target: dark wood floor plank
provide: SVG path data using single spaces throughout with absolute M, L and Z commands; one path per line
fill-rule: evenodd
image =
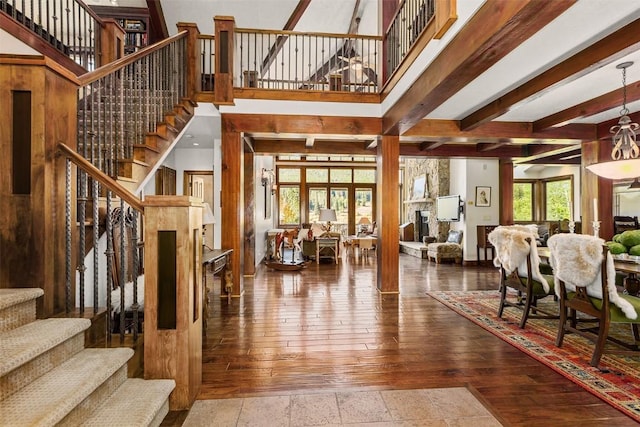
M 230 305 L 219 297 L 219 278 L 208 281 L 211 288 L 207 330 L 203 345 L 203 384 L 198 399 L 209 399 L 290 394 L 297 392 L 383 390 L 470 386 L 502 421 L 515 426 L 556 426 L 637 425 L 633 421 L 580 387 L 429 297 L 428 290 L 498 290 L 498 274 L 495 268 L 440 264 L 400 255 L 400 295 L 384 295 L 377 292 L 375 261 L 355 264 L 343 257 L 339 264 L 312 264 L 300 272 L 278 272 L 258 266 L 255 278 L 245 278 L 245 293 L 241 299 L 234 299 Z

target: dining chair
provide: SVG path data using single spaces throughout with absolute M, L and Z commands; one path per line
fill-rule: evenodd
M 359 239 L 359 248 L 361 256 L 365 256 L 365 252 L 367 257 L 369 256 L 369 251 L 374 250 L 374 244 L 373 246 L 374 239 L 370 238 L 363 238 Z
M 553 295 L 554 279 L 552 275 L 545 275 L 540 272 L 540 260 L 537 253 L 536 231 L 532 227 L 514 226 L 498 226 L 488 235 L 488 239 L 495 249 L 494 265 L 500 268 L 500 302 L 498 310 L 498 317 L 502 318 L 505 307 L 513 307 L 522 311 L 519 324 L 519 328 L 524 328 L 528 319 L 559 319 L 558 313 L 537 307 L 538 299 Z M 516 291 L 515 298 L 511 297 L 508 292 L 509 288 Z
M 560 299 L 560 321 L 555 345 L 561 348 L 565 333 L 576 333 L 594 342 L 595 346 L 590 362 L 591 366 L 598 367 L 601 358 L 604 353 L 627 354 L 638 355 L 640 336 L 638 328 L 640 307 L 640 297 L 618 294 L 615 282 L 615 268 L 613 259 L 602 239 L 593 236 L 574 234 L 559 234 L 549 238 L 550 260 L 553 267 L 556 280 L 556 292 Z M 623 323 L 630 324 L 633 342 L 609 335 L 611 323 Z M 607 342 L 614 344 L 608 346 Z

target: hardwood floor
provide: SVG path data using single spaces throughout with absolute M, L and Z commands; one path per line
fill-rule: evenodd
M 435 301 L 425 293 L 430 290 L 497 290 L 498 276 L 495 268 L 435 263 L 400 254 L 400 295 L 383 295 L 378 293 L 375 283 L 376 273 L 375 254 L 364 261 L 343 256 L 338 266 L 332 263 L 310 264 L 300 272 L 278 272 L 259 265 L 255 278 L 245 278 L 245 295 L 229 304 L 219 297 L 219 278 L 216 279 L 209 306 L 208 329 L 203 348 L 203 386 L 198 398 L 203 399 L 276 395 L 305 391 L 381 390 L 468 386 L 475 389 L 496 417 L 505 425 L 584 426 L 614 425 L 618 426 L 637 425 L 632 420 L 565 378 Z

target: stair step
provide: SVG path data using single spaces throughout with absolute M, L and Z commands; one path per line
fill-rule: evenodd
M 39 288 L 11 288 L 9 289 L 0 289 L 0 332 L 17 328 L 35 320 L 36 318 L 36 305 L 35 300 L 44 294 L 43 290 Z
M 90 325 L 90 321 L 85 319 L 71 319 L 60 318 L 39 320 L 9 331 L 0 333 L 0 400 L 12 394 L 84 349 L 84 332 Z
M 102 400 L 109 395 L 126 380 L 126 362 L 133 354 L 132 349 L 118 348 L 116 349 L 85 349 L 67 361 L 0 402 L 0 414 L 2 414 L 2 424 L 11 426 L 24 425 L 50 426 L 61 422 L 65 424 L 77 424 L 90 413 L 100 406 Z
M 158 426 L 169 411 L 168 397 L 175 386 L 174 380 L 153 380 L 129 379 L 116 390 L 103 405 L 82 422 L 83 426 L 107 427 L 128 425 L 135 426 Z

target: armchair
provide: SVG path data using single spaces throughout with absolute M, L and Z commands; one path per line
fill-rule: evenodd
M 427 244 L 427 256 L 429 260 L 433 259 L 436 263 L 440 263 L 444 259 L 452 260 L 457 263 L 462 264 L 462 247 L 461 243 L 463 235 L 463 231 L 450 230 L 446 242 L 434 243 Z
M 568 234 L 559 234 L 551 237 L 548 242 L 551 255 L 551 262 L 555 272 L 556 292 L 560 299 L 560 319 L 556 345 L 561 348 L 565 332 L 574 332 L 596 343 L 590 363 L 592 367 L 597 367 L 604 352 L 607 340 L 614 342 L 624 348 L 607 348 L 607 352 L 611 353 L 639 355 L 637 341 L 640 336 L 638 328 L 640 307 L 640 298 L 629 295 L 618 295 L 615 283 L 615 268 L 612 256 L 600 238 L 588 235 Z M 632 336 L 629 343 L 609 336 L 609 325 L 613 323 L 627 323 L 631 325 Z M 587 314 L 588 318 L 577 313 Z

